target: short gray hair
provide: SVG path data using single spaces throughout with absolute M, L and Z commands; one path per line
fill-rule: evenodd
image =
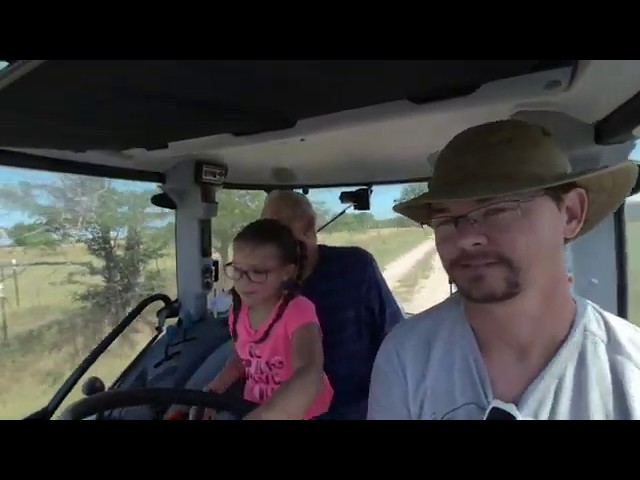
M 279 209 L 288 220 L 295 220 L 305 218 L 311 218 L 315 223 L 316 217 L 316 213 L 310 201 L 307 196 L 301 193 L 290 190 L 274 190 L 269 193 L 266 198 L 264 204 L 264 209 L 269 204 L 275 205 L 275 208 Z

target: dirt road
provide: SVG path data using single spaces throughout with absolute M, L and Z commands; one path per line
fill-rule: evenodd
M 431 273 L 427 279 L 421 280 L 416 289 L 412 299 L 404 305 L 405 311 L 412 313 L 418 313 L 438 303 L 447 298 L 450 294 L 450 290 L 448 276 L 442 264 L 438 255 L 432 255 L 432 262 Z
M 419 245 L 390 263 L 383 269 L 383 275 L 392 291 L 399 280 L 411 270 L 413 266 L 421 260 L 428 253 L 435 248 L 433 240 L 429 239 Z
M 428 278 L 420 280 L 418 284 L 414 290 L 414 294 L 410 300 L 402 305 L 406 312 L 413 313 L 418 313 L 448 297 L 450 292 L 449 288 L 448 277 L 441 263 L 439 256 L 435 253 L 432 257 L 431 272 Z M 435 245 L 433 239 L 430 238 L 389 264 L 384 270 L 383 274 L 393 292 L 394 288 L 403 277 L 411 272 L 411 270 L 421 259 L 435 250 Z

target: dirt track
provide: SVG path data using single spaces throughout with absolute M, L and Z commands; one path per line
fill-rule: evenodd
M 436 252 L 432 257 L 431 273 L 428 278 L 419 282 L 411 301 L 404 305 L 405 310 L 410 313 L 418 313 L 442 301 L 450 295 L 450 289 L 448 277 L 441 262 L 439 257 Z
M 423 257 L 432 252 L 431 272 L 428 278 L 419 281 L 415 288 L 411 300 L 403 303 L 403 308 L 410 313 L 418 313 L 440 302 L 449 296 L 449 288 L 448 277 L 435 250 L 435 245 L 433 240 L 429 239 L 392 262 L 384 269 L 383 274 L 389 285 L 392 290 L 404 276 L 410 273 L 412 269 Z
M 383 274 L 392 291 L 397 282 L 411 270 L 413 266 L 417 263 L 426 255 L 435 248 L 434 244 L 432 240 L 427 240 L 387 265 L 384 269 Z

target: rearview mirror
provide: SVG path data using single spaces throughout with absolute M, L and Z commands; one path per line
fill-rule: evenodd
M 371 189 L 366 187 L 350 191 L 344 191 L 340 193 L 339 197 L 339 201 L 343 204 L 348 204 L 353 206 L 354 210 L 362 211 L 366 211 L 370 210 L 370 203 Z

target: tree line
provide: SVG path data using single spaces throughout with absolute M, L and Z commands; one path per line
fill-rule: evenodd
M 82 267 L 86 276 L 101 280 L 84 283 L 75 300 L 112 318 L 119 319 L 142 298 L 160 288 L 161 282 L 158 269 L 150 268 L 173 244 L 175 234 L 173 212 L 154 207 L 150 202 L 151 196 L 158 192 L 157 188 L 139 189 L 120 189 L 109 179 L 60 174 L 55 176 L 55 182 L 44 184 L 28 182 L 0 187 L 0 208 L 19 212 L 29 220 L 4 227 L 7 236 L 15 246 L 53 250 L 69 244 L 84 244 L 93 260 Z M 221 190 L 218 195 L 219 211 L 212 223 L 213 245 L 215 250 L 224 256 L 238 230 L 259 216 L 265 196 L 265 192 L 251 191 Z M 403 216 L 377 220 L 371 212 L 349 212 L 327 227 L 326 232 L 357 231 L 374 228 L 398 228 L 412 226 Z M 333 213 L 323 203 L 315 203 L 320 225 L 331 218 Z M 404 187 L 398 200 L 420 193 L 421 186 L 408 185 Z

